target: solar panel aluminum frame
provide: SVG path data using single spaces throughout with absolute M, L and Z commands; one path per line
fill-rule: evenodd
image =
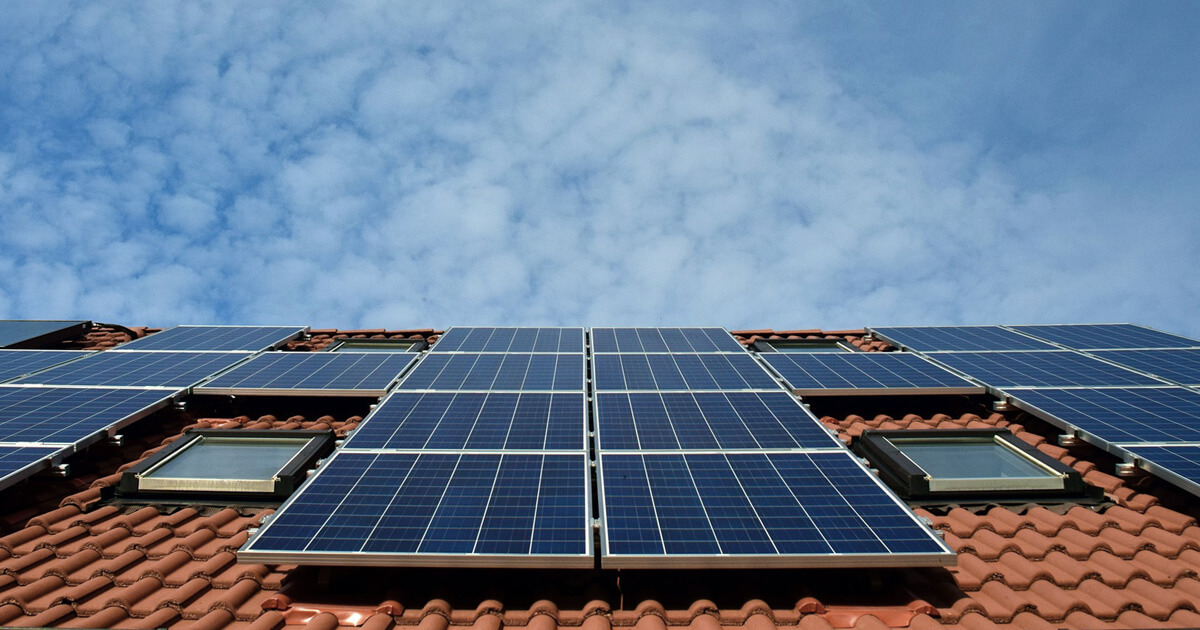
M 989 388 L 985 385 L 966 387 L 926 387 L 866 388 L 793 388 L 784 376 L 769 363 L 765 361 L 759 361 L 766 366 L 771 374 L 783 383 L 786 390 L 798 396 L 807 397 L 836 396 L 877 396 L 900 395 L 975 395 L 988 393 Z M 916 352 L 910 351 L 905 353 L 919 358 L 949 372 L 955 376 L 961 377 L 971 382 L 979 382 L 955 370 L 951 370 L 942 364 L 933 362 Z
M 585 553 L 578 555 L 526 554 L 474 554 L 363 552 L 326 552 L 312 551 L 288 552 L 258 551 L 254 549 L 255 542 L 271 525 L 274 514 L 284 513 L 303 493 L 304 485 L 278 508 L 271 516 L 265 517 L 257 531 L 252 530 L 249 540 L 236 553 L 239 562 L 274 564 L 290 564 L 324 566 L 432 567 L 471 568 L 495 568 L 499 566 L 515 568 L 591 569 L 596 567 L 594 520 L 589 512 L 593 503 L 591 478 L 594 472 L 586 451 L 557 451 L 517 451 L 485 452 L 487 454 L 540 455 L 581 455 L 583 464 L 584 508 Z M 305 486 L 317 479 L 329 467 L 329 463 L 340 454 L 449 454 L 454 455 L 484 453 L 480 451 L 449 450 L 339 449 L 330 459 L 318 464 L 318 469 L 305 481 Z
M 146 350 L 136 346 L 137 342 L 148 339 L 152 339 L 155 335 L 150 335 L 124 343 L 105 351 L 110 352 L 137 351 L 142 352 L 198 352 L 221 353 L 245 353 L 249 355 L 269 350 L 275 350 L 282 347 L 291 341 L 308 335 L 311 328 L 307 326 L 254 326 L 232 325 L 197 325 L 183 324 L 164 329 L 157 334 L 181 328 L 252 328 L 256 327 L 275 328 L 295 328 L 299 331 L 292 336 L 277 342 L 266 348 L 251 350 L 180 349 L 176 348 L 166 349 L 150 349 Z
M 384 396 L 396 386 L 413 368 L 417 363 L 418 353 L 411 353 L 412 359 L 383 389 L 305 389 L 273 388 L 209 387 L 204 384 L 212 381 L 253 361 L 254 357 L 245 362 L 239 363 L 207 378 L 200 384 L 192 388 L 192 392 L 199 395 L 260 396 L 292 396 L 305 397 L 314 396 L 378 398 Z M 341 354 L 351 354 L 354 352 L 344 352 Z M 395 354 L 407 354 L 402 351 Z
M 34 475 L 58 465 L 69 456 L 73 454 L 75 450 L 68 446 L 49 445 L 38 442 L 3 442 L 0 446 L 21 448 L 23 447 L 44 449 L 49 451 L 46 457 L 32 464 L 13 471 L 0 477 L 0 492 Z
M 1200 484 L 1176 473 L 1169 468 L 1160 466 L 1151 459 L 1147 459 L 1139 455 L 1134 450 L 1122 449 L 1122 455 L 1126 462 L 1133 464 L 1151 474 L 1167 481 L 1179 487 L 1196 496 L 1200 496 Z M 1153 443 L 1141 443 L 1128 446 L 1135 447 L 1180 447 L 1185 446 L 1200 447 L 1200 443 L 1190 442 L 1155 442 Z
M 721 455 L 730 451 L 721 450 L 693 451 L 667 450 L 621 451 L 599 452 L 594 461 L 599 510 L 600 566 L 605 569 L 662 569 L 769 568 L 873 568 L 940 567 L 957 565 L 957 555 L 936 532 L 930 530 L 930 535 L 942 549 L 942 553 L 921 554 L 901 553 L 857 554 L 847 553 L 805 554 L 632 554 L 612 555 L 608 554 L 608 528 L 604 486 L 603 459 L 604 455 Z M 873 481 L 896 506 L 925 529 L 930 529 L 878 476 L 868 470 L 856 456 L 846 451 L 847 456 L 862 470 L 862 474 Z M 808 449 L 770 449 L 750 451 L 758 455 L 839 452 Z

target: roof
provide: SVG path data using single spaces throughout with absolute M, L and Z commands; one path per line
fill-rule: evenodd
M 1197 501 L 1153 479 L 1113 476 L 1113 458 L 1083 443 L 1066 449 L 1052 443 L 1057 431 L 1020 411 L 991 412 L 970 397 L 886 397 L 814 402 L 813 410 L 846 441 L 868 429 L 1000 427 L 1077 470 L 1106 493 L 1098 504 L 963 505 L 919 508 L 958 553 L 958 567 L 943 569 L 757 571 L 585 572 L 424 569 L 317 568 L 239 563 L 235 553 L 270 507 L 226 505 L 191 506 L 118 502 L 107 496 L 122 470 L 159 450 L 190 427 L 291 430 L 324 427 L 345 435 L 366 412 L 349 404 L 267 399 L 254 401 L 253 413 L 222 414 L 217 407 L 164 411 L 127 429 L 125 445 L 101 444 L 83 454 L 71 479 L 39 478 L 0 496 L 0 626 L 168 628 L 382 628 L 408 626 L 424 630 L 447 630 L 450 626 L 497 630 L 502 627 L 661 630 L 682 625 L 697 630 L 799 628 L 1091 628 L 1200 626 L 1200 531 Z M 842 338 L 868 351 L 890 349 L 856 331 L 760 331 L 740 331 L 746 344 L 757 338 Z M 437 330 L 399 331 L 311 331 L 311 338 L 290 344 L 293 350 L 317 350 L 340 336 L 436 337 Z M 76 341 L 79 347 L 99 348 L 148 331 L 110 327 Z

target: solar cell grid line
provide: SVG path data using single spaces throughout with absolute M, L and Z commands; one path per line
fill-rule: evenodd
M 743 390 L 779 390 L 779 384 L 750 354 L 713 354 L 593 354 L 595 389 L 600 391 Z
M 271 520 L 239 551 L 239 559 L 255 562 L 298 562 L 306 564 L 354 564 L 400 566 L 449 566 L 592 567 L 589 487 L 587 457 L 582 453 L 527 453 L 366 452 L 340 451 L 274 514 Z
M 441 337 L 430 351 L 437 352 L 488 352 L 511 353 L 582 353 L 584 349 L 584 328 L 529 327 L 453 327 Z
M 1159 380 L 1076 352 L 1064 351 L 982 352 L 931 353 L 928 357 L 995 388 L 1018 387 L 1090 387 L 1113 386 L 1160 386 L 1166 384 Z
M 163 390 L 47 387 L 24 387 L 7 385 L 0 387 L 0 442 L 34 442 L 77 445 L 111 428 L 123 426 L 167 404 L 175 392 Z
M 63 452 L 65 447 L 57 446 L 11 445 L 0 445 L 0 491 L 50 466 L 51 458 Z
M 1007 326 L 1007 328 L 1073 349 L 1082 350 L 1174 348 L 1200 347 L 1200 341 L 1131 324 L 1084 324 Z
M 954 562 L 954 554 L 846 451 L 733 453 L 711 452 L 622 454 L 601 452 L 599 468 L 602 519 L 602 566 L 606 568 L 708 567 L 939 566 Z
M 1060 349 L 1055 346 L 999 326 L 933 326 L 929 327 L 869 327 L 870 331 L 893 344 L 907 349 L 924 352 L 943 351 L 1031 350 L 1049 350 Z
M 1064 428 L 1080 430 L 1089 441 L 1099 441 L 1101 446 L 1143 443 L 1184 442 L 1200 442 L 1200 393 L 1180 387 L 1146 387 L 1140 388 L 1021 389 L 1017 388 L 1005 390 L 1015 406 L 1035 414 Z
M 1104 360 L 1115 363 L 1183 385 L 1192 386 L 1200 386 L 1200 349 L 1154 349 L 1152 350 L 1094 350 L 1089 353 Z
M 467 353 L 429 353 L 422 358 L 396 388 L 404 390 L 481 391 L 583 391 L 585 386 L 584 373 L 584 356 L 580 354 L 534 354 L 524 353 L 502 354 Z
M 1200 444 L 1145 444 L 1143 445 L 1130 445 L 1123 447 L 1129 457 L 1136 460 L 1139 466 L 1153 474 L 1169 481 L 1193 494 L 1200 495 Z
M 13 384 L 106 387 L 151 387 L 188 388 L 248 358 L 247 353 L 227 352 L 126 352 L 104 351 L 16 380 Z
M 114 351 L 138 350 L 143 351 L 194 351 L 255 352 L 275 348 L 307 331 L 307 327 L 289 326 L 196 326 L 184 325 L 175 327 L 119 345 Z
M 375 396 L 382 395 L 404 370 L 416 360 L 416 355 L 407 353 L 303 352 L 270 352 L 258 355 L 205 383 L 195 390 L 199 393 L 224 394 L 289 394 L 358 395 Z
M 0 382 L 12 380 L 31 374 L 50 367 L 88 356 L 94 353 L 88 351 L 68 350 L 5 350 L 0 350 Z
M 784 379 L 789 389 L 800 395 L 826 395 L 852 393 L 856 395 L 910 393 L 983 393 L 984 389 L 918 355 L 901 352 L 873 353 L 763 353 L 760 357 Z
M 785 391 L 770 392 L 678 392 L 656 393 L 597 393 L 594 398 L 597 441 L 601 450 L 722 450 L 799 448 L 808 449 L 841 449 L 842 445 L 811 413 Z
M 728 332 L 720 328 L 687 327 L 683 328 L 592 328 L 592 353 L 742 353 L 746 350 Z
M 395 392 L 389 396 L 361 422 L 344 445 L 343 449 L 520 450 L 586 450 L 586 401 L 583 393 L 523 393 Z

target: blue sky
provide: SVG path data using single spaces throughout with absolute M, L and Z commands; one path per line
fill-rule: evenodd
M 457 324 L 711 324 L 732 327 L 856 327 L 867 325 L 1131 321 L 1200 336 L 1200 113 L 1200 6 L 1193 3 L 936 3 L 912 10 L 899 3 L 509 3 L 502 6 L 440 1 L 293 7 L 291 3 L 24 3 L 7 8 L 0 34 L 0 318 L 81 318 L 134 325 L 189 323 L 296 323 L 324 327 L 440 327 Z

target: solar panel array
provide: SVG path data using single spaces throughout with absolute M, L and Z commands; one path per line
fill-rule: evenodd
M 1160 386 L 1164 382 L 1073 351 L 1027 351 L 1023 352 L 958 352 L 929 354 L 930 358 L 996 388 L 1021 387 L 1088 387 L 1111 386 Z
M 1103 359 L 1172 381 L 1180 385 L 1200 386 L 1200 348 L 1187 349 L 1120 350 L 1102 351 L 1093 351 L 1089 353 Z
M 87 356 L 93 353 L 84 351 L 64 350 L 0 350 L 0 382 L 10 381 L 39 371 L 54 366 Z
M 1131 324 L 1073 324 L 1069 325 L 1009 326 L 1007 328 L 1073 349 L 1082 350 L 1174 348 L 1200 347 L 1200 341 Z
M 931 327 L 870 327 L 870 331 L 895 345 L 911 350 L 923 352 L 950 351 L 1050 350 L 1058 349 L 1050 344 L 1013 331 L 1000 326 L 935 326 Z
M 302 352 L 268 352 L 254 357 L 198 387 L 197 393 L 256 395 L 282 394 L 289 395 L 333 395 L 382 396 L 406 368 L 416 360 L 417 355 L 408 353 Z
M 119 351 L 131 350 L 160 351 L 191 351 L 254 352 L 275 348 L 305 332 L 306 327 L 254 326 L 192 326 L 184 325 L 168 329 L 124 344 L 114 350 Z
M 6 348 L 21 345 L 22 343 L 57 333 L 69 333 L 69 329 L 78 328 L 80 329 L 89 322 L 81 321 L 33 320 L 0 320 L 0 348 Z
M 586 442 L 585 360 L 582 329 L 452 329 L 359 426 L 339 451 L 272 518 L 238 554 L 247 561 L 445 566 L 593 567 L 590 470 Z M 550 347 L 568 352 L 545 352 Z
M 160 387 L 176 389 L 186 389 L 246 359 L 247 354 L 236 352 L 178 352 L 106 351 L 92 354 L 79 360 L 63 364 L 17 380 L 14 384 L 35 385 L 62 385 L 96 387 Z
M 799 395 L 930 393 L 952 394 L 957 393 L 983 393 L 982 388 L 915 354 L 896 352 L 847 352 L 843 353 L 766 353 L 761 356 L 785 381 L 790 389 Z

